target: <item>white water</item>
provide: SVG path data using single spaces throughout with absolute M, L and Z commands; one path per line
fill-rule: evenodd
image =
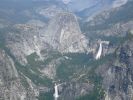
M 55 92 L 53 96 L 54 96 L 55 100 L 58 100 L 59 94 L 58 90 L 58 86 L 63 85 L 61 84 L 66 84 L 64 83 L 58 84 L 57 86 L 56 82 L 54 87 L 55 91 Z
M 59 96 L 58 90 L 58 86 L 60 85 L 55 84 L 54 89 L 55 89 L 55 93 L 54 94 L 55 100 L 57 100 Z
M 102 42 L 100 42 L 100 44 L 98 52 L 95 58 L 96 60 L 100 59 L 102 52 Z
M 108 94 L 109 93 L 106 93 L 105 100 L 111 100 Z

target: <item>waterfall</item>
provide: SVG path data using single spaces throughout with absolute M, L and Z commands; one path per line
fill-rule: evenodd
M 55 100 L 57 100 L 59 96 L 58 91 L 58 86 L 60 85 L 55 84 L 54 89 L 55 89 L 55 93 L 54 94 Z
M 100 59 L 102 52 L 102 42 L 100 42 L 100 44 L 98 52 L 95 58 L 96 60 Z
M 111 100 L 108 94 L 109 93 L 106 93 L 105 100 Z
M 58 91 L 58 87 L 62 85 L 62 84 L 66 84 L 64 83 L 58 84 L 57 86 L 56 82 L 54 88 L 55 92 L 53 96 L 54 96 L 55 100 L 58 100 L 59 95 Z

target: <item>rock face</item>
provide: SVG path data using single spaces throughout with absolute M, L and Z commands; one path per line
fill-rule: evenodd
M 58 50 L 63 53 L 74 52 L 72 53 L 77 52 L 83 52 L 87 51 L 87 47 L 88 41 L 85 36 L 81 33 L 77 20 L 76 16 L 71 13 L 62 13 L 58 14 L 52 21 L 51 19 L 49 26 L 48 24 L 48 28 L 45 33 L 44 36 L 45 39 L 42 39 L 45 41 L 53 47 L 53 48 Z
M 27 96 L 28 93 L 24 86 L 22 84 L 18 73 L 16 68 L 15 67 L 13 60 L 2 50 L 0 50 L 0 70 L 1 68 L 0 73 L 0 99 L 5 100 L 27 100 L 29 98 L 30 100 L 35 100 L 35 97 L 32 97 L 32 99 L 30 99 L 30 96 Z
M 19 7 L 21 0 L 16 3 L 17 7 L 14 6 L 14 1 L 10 8 L 13 8 L 10 10 L 4 8 L 7 7 L 0 6 L 0 66 L 0 100 L 53 100 L 54 88 L 54 84 L 59 84 L 59 100 L 128 100 L 132 100 L 133 98 L 133 52 L 133 42 L 132 38 L 133 32 L 133 23 L 132 19 L 133 17 L 132 13 L 133 3 L 131 0 L 125 6 L 124 4 L 128 1 L 126 0 L 119 0 L 120 2 L 115 2 L 115 6 L 112 10 L 112 4 L 108 3 L 115 1 L 108 0 L 104 2 L 101 0 L 86 0 L 87 4 L 83 4 L 83 9 L 80 7 L 77 13 L 69 12 L 66 6 L 75 2 L 79 5 L 82 0 L 71 2 L 64 1 L 67 3 L 63 5 L 59 0 L 32 0 L 21 2 L 23 4 Z M 104 3 L 111 6 L 106 11 L 102 12 L 87 22 L 85 15 L 89 16 L 87 12 L 91 12 L 96 13 L 97 9 L 102 10 L 106 5 L 101 8 Z M 95 4 L 90 6 L 91 9 L 84 7 L 88 5 L 88 1 L 94 2 Z M 94 58 L 98 50 L 99 52 L 96 61 Z M 78 14 L 86 14 L 81 17 L 81 21 Z M 100 8 L 95 7 L 93 8 L 94 5 L 99 5 Z M 0 0 L 0 5 L 6 5 L 7 2 L 1 4 Z M 9 14 L 12 18 L 8 18 Z M 127 33 L 131 30 L 129 35 Z M 101 49 L 97 50 L 99 46 Z M 123 6 L 119 8 L 121 5 Z M 99 1 L 100 3 L 96 2 Z
M 62 93 L 61 94 L 59 100 L 63 100 L 61 99 L 65 100 L 69 100 L 67 99 L 72 100 L 76 100 L 78 96 L 79 97 L 83 95 L 87 95 L 86 94 L 91 92 L 93 89 L 93 84 L 83 83 L 78 83 L 72 82 L 74 83 L 70 83 L 66 85 L 62 86 L 63 89 L 58 90 Z M 75 96 L 72 95 L 75 94 Z M 62 90 L 64 89 L 65 91 Z
M 39 57 L 41 58 L 41 51 L 44 50 L 52 49 L 58 51 L 62 53 L 74 53 L 79 52 L 79 53 L 83 52 L 87 52 L 89 50 L 88 47 L 88 41 L 85 36 L 81 33 L 77 19 L 75 15 L 65 12 L 67 13 L 63 13 L 57 14 L 49 23 L 47 28 L 45 25 L 45 23 L 42 23 L 38 21 L 31 21 L 30 23 L 22 24 L 18 24 L 14 26 L 21 33 L 10 33 L 8 34 L 6 39 L 7 43 L 7 47 L 10 49 L 13 54 L 21 63 L 25 64 L 27 63 L 26 56 L 27 56 L 35 52 L 36 52 Z
M 41 46 L 42 44 L 39 33 L 39 29 L 45 28 L 45 23 L 42 22 L 37 20 L 32 20 L 24 24 L 16 24 L 13 26 L 16 31 L 13 31 L 9 32 L 6 36 L 6 47 L 9 48 L 10 51 L 16 59 L 20 62 L 22 63 L 20 64 L 26 64 L 27 62 L 26 56 L 27 56 L 35 52 L 37 53 L 37 55 L 41 57 L 40 52 L 42 48 Z
M 133 47 L 132 43 L 133 41 L 129 41 L 125 43 L 119 48 L 119 50 L 117 52 L 117 59 L 113 61 L 115 62 L 109 67 L 109 68 L 106 74 L 105 73 L 104 82 L 104 88 L 105 88 L 107 92 L 106 95 L 106 99 L 104 100 L 132 100 L 133 96 L 132 93 L 133 95 L 133 90 L 132 86 L 133 80 L 132 81 L 133 70 L 132 65 L 133 67 Z

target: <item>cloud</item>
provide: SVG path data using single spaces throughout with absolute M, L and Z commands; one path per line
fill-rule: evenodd
M 115 0 L 113 4 L 113 8 L 119 7 L 127 3 L 128 0 Z
M 61 0 L 66 4 L 67 4 L 72 0 Z

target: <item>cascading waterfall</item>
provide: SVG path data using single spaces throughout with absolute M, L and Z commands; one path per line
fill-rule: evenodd
M 55 100 L 57 100 L 59 96 L 58 91 L 58 87 L 60 84 L 58 86 L 56 83 L 54 87 L 55 91 L 54 96 Z
M 59 95 L 58 88 L 60 86 L 63 84 L 66 84 L 64 83 L 58 84 L 57 86 L 56 82 L 54 88 L 55 92 L 53 96 L 54 96 L 55 100 L 58 100 Z
M 109 93 L 106 93 L 105 100 L 111 100 L 108 94 Z
M 100 42 L 100 44 L 98 52 L 95 58 L 96 60 L 100 59 L 102 52 L 102 42 Z

